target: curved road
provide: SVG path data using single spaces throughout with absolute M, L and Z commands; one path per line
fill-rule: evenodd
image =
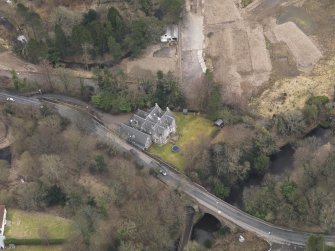
M 143 152 L 130 145 L 118 137 L 118 135 L 112 132 L 101 123 L 88 114 L 83 111 L 61 104 L 44 101 L 52 104 L 58 111 L 63 116 L 80 125 L 91 132 L 96 134 L 102 140 L 114 143 L 120 150 L 131 154 L 143 165 L 149 168 L 156 168 L 159 166 L 167 171 L 167 176 L 159 175 L 159 179 L 170 186 L 186 193 L 204 207 L 211 211 L 215 212 L 216 215 L 220 215 L 244 229 L 252 232 L 256 234 L 260 237 L 270 242 L 286 244 L 305 245 L 310 234 L 305 232 L 291 230 L 275 226 L 271 224 L 256 218 L 236 208 L 216 197 L 198 185 L 189 181 L 186 177 L 172 170 L 167 166 L 158 162 L 154 159 Z M 44 103 L 36 98 L 29 98 L 11 95 L 4 93 L 0 93 L 0 102 L 13 102 L 6 99 L 10 97 L 14 99 L 14 103 L 22 105 L 30 105 L 38 108 Z M 331 246 L 335 246 L 335 236 L 325 236 L 326 244 Z

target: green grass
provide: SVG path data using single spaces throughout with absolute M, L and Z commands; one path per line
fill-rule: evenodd
M 5 228 L 5 235 L 7 238 L 26 239 L 38 239 L 41 237 L 39 233 L 41 229 L 46 228 L 48 229 L 49 237 L 51 239 L 65 239 L 69 236 L 70 230 L 71 221 L 67 219 L 53 215 L 44 213 L 30 212 L 14 209 L 9 209 L 7 218 L 11 221 L 11 225 Z
M 184 161 L 183 152 L 186 146 L 193 141 L 195 141 L 202 135 L 210 137 L 216 128 L 214 127 L 212 122 L 200 115 L 194 115 L 192 112 L 187 115 L 183 115 L 182 113 L 174 113 L 176 118 L 177 128 L 177 133 L 179 134 L 179 138 L 176 143 L 180 148 L 180 153 L 175 153 L 171 152 L 171 147 L 173 146 L 171 143 L 161 146 L 154 144 L 150 147 L 149 152 L 159 157 L 163 160 L 175 166 L 180 170 L 183 170 L 184 165 Z
M 32 246 L 18 245 L 17 247 L 16 245 L 15 251 L 62 251 L 63 249 L 64 248 L 60 245 L 53 246 L 55 245 L 47 246 Z

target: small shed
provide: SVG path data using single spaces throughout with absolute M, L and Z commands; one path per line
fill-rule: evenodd
M 223 119 L 217 119 L 214 123 L 215 126 L 223 128 L 222 127 L 224 126 L 224 122 Z
M 179 40 L 178 39 L 178 26 L 176 25 L 169 25 L 166 30 L 165 34 L 162 36 L 161 37 L 161 42 L 164 43 L 175 41 Z
M 27 38 L 23 35 L 19 35 L 17 38 L 17 40 L 24 44 L 25 43 L 29 42 L 28 41 Z

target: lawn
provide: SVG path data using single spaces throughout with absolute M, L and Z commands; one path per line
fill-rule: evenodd
M 148 151 L 153 154 L 158 156 L 165 161 L 175 166 L 180 170 L 183 170 L 184 164 L 183 151 L 188 144 L 198 139 L 200 135 L 209 136 L 209 138 L 216 129 L 211 121 L 202 116 L 192 113 L 187 114 L 189 115 L 184 115 L 181 113 L 174 113 L 176 118 L 177 130 L 178 135 L 179 133 L 179 138 L 176 143 L 180 148 L 180 153 L 174 153 L 170 150 L 173 144 L 169 143 L 165 145 L 161 146 L 157 145 L 152 145 Z
M 20 245 L 16 245 L 15 250 L 16 251 L 61 251 L 63 250 L 63 246 L 62 245 L 58 245 L 42 246 L 32 246 Z
M 67 219 L 53 215 L 44 213 L 31 212 L 13 209 L 9 209 L 7 218 L 11 221 L 10 226 L 5 227 L 5 235 L 7 238 L 26 239 L 39 239 L 40 235 L 41 229 L 47 229 L 50 239 L 65 239 L 69 236 L 70 230 L 71 221 Z

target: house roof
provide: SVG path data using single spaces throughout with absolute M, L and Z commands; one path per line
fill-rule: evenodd
M 137 129 L 132 127 L 132 126 L 125 124 L 121 124 L 120 131 L 121 135 L 131 141 L 135 143 L 140 147 L 144 149 L 148 140 L 151 140 L 150 135 Z
M 3 221 L 4 214 L 5 210 L 5 206 L 4 205 L 0 205 L 0 227 Z
M 172 113 L 168 108 L 164 111 L 157 104 L 148 112 L 139 110 L 133 116 L 128 123 L 121 124 L 120 131 L 121 136 L 126 138 L 140 147 L 144 149 L 149 139 L 151 143 L 151 136 L 155 137 L 164 135 L 166 131 L 169 127 L 173 125 L 175 118 Z

